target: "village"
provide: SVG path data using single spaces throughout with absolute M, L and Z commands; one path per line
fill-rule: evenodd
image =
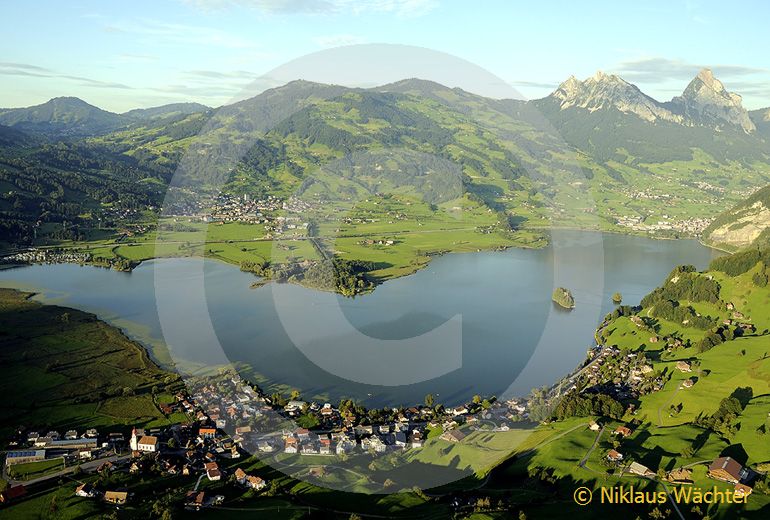
M 245 490 L 259 492 L 268 487 L 269 482 L 240 468 L 237 463 L 255 454 L 264 459 L 297 455 L 308 456 L 302 463 L 318 468 L 350 455 L 373 456 L 421 448 L 430 436 L 451 444 L 460 442 L 472 430 L 505 431 L 528 416 L 525 401 L 516 399 L 505 402 L 476 398 L 470 403 L 445 409 L 440 405 L 369 411 L 344 400 L 340 407 L 301 400 L 296 394 L 287 400 L 276 395 L 267 396 L 232 373 L 188 381 L 188 391 L 176 394 L 173 403 L 160 405 L 164 415 L 183 411 L 189 422 L 162 428 L 132 428 L 130 432 L 67 431 L 63 435 L 56 431 L 40 432 L 20 428 L 8 444 L 9 450 L 5 455 L 4 474 L 11 484 L 4 496 L 10 501 L 25 494 L 24 468 L 33 468 L 36 464 L 58 460 L 62 469 L 45 474 L 34 480 L 53 479 L 67 474 L 92 472 L 102 475 L 118 472 L 140 475 L 159 471 L 164 476 L 199 477 L 188 495 L 185 506 L 194 510 L 219 504 L 223 498 L 198 489 L 202 479 L 212 482 L 224 481 Z M 131 493 L 126 488 L 100 489 L 91 484 L 76 481 L 73 494 L 119 506 L 131 501 Z
M 674 219 L 674 218 L 664 214 L 656 222 L 646 222 L 651 219 L 640 216 L 619 216 L 615 219 L 618 226 L 624 227 L 636 232 L 654 233 L 659 232 L 673 232 L 682 234 L 686 236 L 699 237 L 703 232 L 711 223 L 714 219 L 705 218 Z

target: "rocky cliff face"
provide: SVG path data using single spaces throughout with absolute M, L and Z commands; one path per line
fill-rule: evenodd
M 724 86 L 709 69 L 704 69 L 693 79 L 681 95 L 666 103 L 661 103 L 646 95 L 636 86 L 615 75 L 610 75 L 600 72 L 582 82 L 572 76 L 558 87 L 548 98 L 558 103 L 561 110 L 575 107 L 593 112 L 612 108 L 624 113 L 632 114 L 648 122 L 666 121 L 687 126 L 706 126 L 719 131 L 731 128 L 738 129 L 746 133 L 756 132 L 756 127 L 749 114 L 742 106 L 742 98 L 738 95 L 727 91 Z
M 753 245 L 762 234 L 770 228 L 770 185 L 756 192 L 745 201 L 719 215 L 704 233 L 703 238 L 706 243 L 727 249 L 736 250 Z
M 688 120 L 694 124 L 709 126 L 721 129 L 728 125 L 740 128 L 747 133 L 751 133 L 757 130 L 747 111 L 742 105 L 742 98 L 737 94 L 727 91 L 722 83 L 715 78 L 711 70 L 703 69 L 690 83 L 681 96 L 675 97 L 669 104 L 673 111 L 680 113 Z
M 770 108 L 766 108 L 764 109 L 756 110 L 749 113 L 750 118 L 757 128 L 757 132 L 762 135 L 770 136 Z
M 615 75 L 609 75 L 599 71 L 593 76 L 583 81 L 578 80 L 573 75 L 567 80 L 550 96 L 559 101 L 561 109 L 566 109 L 572 107 L 582 108 L 592 112 L 613 107 L 621 112 L 634 114 L 646 121 L 651 122 L 663 120 L 681 123 L 683 120 L 682 116 L 673 113 L 651 98 L 642 93 L 638 88 Z

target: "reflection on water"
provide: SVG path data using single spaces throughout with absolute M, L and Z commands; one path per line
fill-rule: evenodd
M 551 383 L 578 365 L 593 342 L 593 332 L 600 318 L 612 309 L 611 294 L 620 291 L 626 304 L 634 304 L 663 280 L 674 266 L 685 263 L 704 269 L 716 253 L 693 241 L 657 241 L 636 237 L 579 232 L 558 232 L 553 238 L 554 246 L 541 250 L 520 250 L 447 255 L 434 260 L 427 268 L 413 275 L 388 282 L 370 294 L 351 299 L 334 297 L 353 329 L 341 331 L 334 324 L 321 322 L 321 306 L 330 304 L 328 295 L 290 284 L 270 284 L 258 289 L 249 289 L 254 278 L 235 267 L 214 261 L 204 261 L 206 303 L 221 349 L 210 343 L 194 315 L 193 286 L 200 281 L 199 259 L 169 259 L 147 262 L 130 273 L 73 265 L 43 265 L 0 271 L 0 285 L 40 290 L 43 298 L 92 312 L 120 326 L 136 324 L 142 340 L 163 341 L 155 300 L 155 269 L 159 269 L 159 283 L 174 296 L 174 304 L 167 310 L 176 341 L 169 346 L 175 358 L 198 364 L 216 363 L 223 350 L 229 360 L 247 366 L 243 374 L 264 384 L 301 389 L 304 396 L 325 399 L 352 397 L 372 405 L 420 403 L 428 392 L 439 395 L 437 401 L 449 404 L 467 399 L 473 395 L 525 394 L 532 387 Z M 314 340 L 303 347 L 309 357 L 332 356 L 340 369 L 356 370 L 361 334 L 383 340 L 401 340 L 427 333 L 458 314 L 462 320 L 462 367 L 438 378 L 404 386 L 361 384 L 339 377 L 316 366 L 291 342 L 276 311 L 276 300 L 294 312 L 293 324 Z M 413 371 L 436 363 L 438 353 L 416 348 L 385 360 Z M 568 313 L 554 307 L 550 297 L 555 286 L 569 287 L 576 300 L 576 308 Z

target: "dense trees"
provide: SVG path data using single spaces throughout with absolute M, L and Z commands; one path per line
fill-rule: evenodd
M 723 272 L 730 276 L 736 276 L 745 273 L 755 267 L 758 262 L 762 262 L 765 267 L 770 263 L 770 250 L 750 249 L 727 256 L 719 257 L 711 262 L 710 269 Z
M 682 305 L 677 300 L 662 300 L 654 304 L 650 311 L 651 316 L 673 322 L 704 330 L 717 324 L 713 318 L 699 315 L 691 306 Z
M 556 406 L 553 412 L 553 416 L 558 419 L 563 419 L 571 417 L 582 417 L 594 415 L 599 415 L 618 419 L 622 417 L 625 410 L 622 404 L 611 396 L 604 394 L 581 394 L 576 391 L 572 391 L 564 396 Z
M 346 296 L 351 296 L 364 292 L 373 288 L 375 284 L 366 274 L 376 268 L 373 262 L 358 260 L 348 260 L 337 257 L 333 257 L 332 259 L 308 264 L 302 264 L 295 262 L 280 264 L 272 264 L 267 261 L 242 261 L 240 265 L 241 270 L 253 273 L 278 282 L 297 281 L 302 281 L 303 285 L 320 289 L 338 292 Z
M 716 412 L 710 416 L 699 415 L 695 422 L 701 426 L 708 428 L 725 436 L 730 437 L 737 431 L 736 420 L 741 414 L 753 396 L 753 390 L 750 386 L 749 387 L 736 388 L 729 397 L 723 398 Z
M 679 266 L 673 270 L 662 287 L 657 288 L 651 293 L 644 297 L 641 302 L 642 307 L 649 307 L 661 301 L 668 300 L 687 300 L 695 302 L 704 302 L 715 303 L 719 301 L 720 289 L 719 283 L 707 276 L 699 274 L 693 266 Z
M 8 187 L 0 191 L 0 239 L 18 243 L 28 243 L 42 230 L 55 239 L 82 239 L 86 228 L 111 225 L 113 219 L 124 221 L 129 212 L 158 204 L 162 199 L 162 187 L 172 172 L 162 166 L 140 165 L 136 158 L 116 153 L 102 146 L 80 143 L 59 143 L 43 146 L 23 154 L 4 151 L 0 154 L 0 183 Z M 139 182 L 147 179 L 153 179 L 161 182 Z

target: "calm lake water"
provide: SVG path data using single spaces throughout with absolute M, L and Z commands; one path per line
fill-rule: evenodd
M 287 284 L 270 284 L 258 289 L 249 288 L 255 278 L 231 265 L 197 259 L 165 259 L 145 263 L 130 273 L 68 264 L 31 266 L 0 271 L 0 285 L 39 291 L 39 299 L 90 311 L 149 345 L 167 343 L 172 359 L 181 366 L 203 366 L 229 361 L 241 365 L 243 375 L 267 387 L 300 388 L 305 398 L 334 399 L 351 396 L 372 406 L 420 403 L 428 392 L 437 395 L 437 402 L 453 404 L 477 395 L 525 395 L 532 387 L 550 384 L 571 370 L 584 358 L 599 320 L 612 309 L 611 294 L 620 291 L 626 304 L 636 304 L 678 264 L 692 264 L 702 270 L 719 253 L 690 240 L 658 241 L 637 237 L 586 232 L 554 231 L 551 247 L 541 250 L 516 250 L 447 255 L 434 259 L 427 268 L 411 276 L 387 282 L 370 294 L 351 299 Z M 557 285 L 571 289 L 577 306 L 571 313 L 556 307 L 549 298 Z

